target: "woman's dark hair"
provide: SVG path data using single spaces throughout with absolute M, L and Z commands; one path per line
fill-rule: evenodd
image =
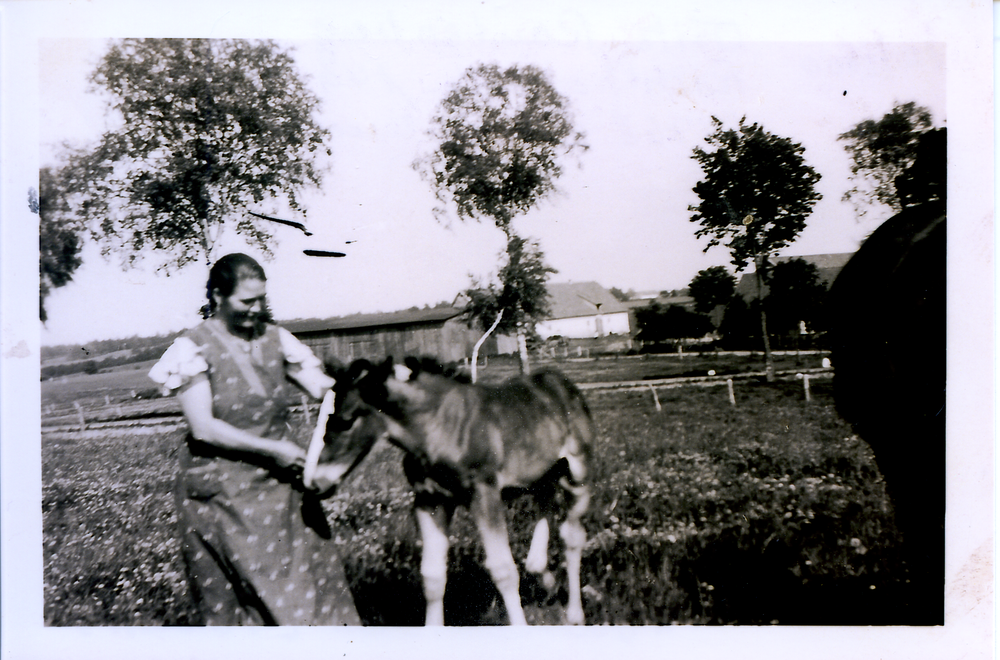
M 266 282 L 265 272 L 258 262 L 248 255 L 240 253 L 232 253 L 221 258 L 212 266 L 206 288 L 208 302 L 201 310 L 203 318 L 208 318 L 216 312 L 216 303 L 212 294 L 217 290 L 221 296 L 226 297 L 231 295 L 240 281 L 247 279 L 258 279 Z

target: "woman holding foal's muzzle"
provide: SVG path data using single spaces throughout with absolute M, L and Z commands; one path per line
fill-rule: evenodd
M 150 377 L 178 396 L 191 430 L 181 448 L 176 500 L 184 560 L 192 593 L 207 625 L 357 625 L 361 624 L 317 494 L 302 487 L 301 475 L 307 452 L 289 436 L 288 411 L 300 388 L 318 399 L 334 384 L 310 349 L 272 322 L 266 304 L 266 277 L 260 265 L 247 255 L 231 254 L 219 260 L 210 271 L 206 320 L 179 337 L 150 372 Z

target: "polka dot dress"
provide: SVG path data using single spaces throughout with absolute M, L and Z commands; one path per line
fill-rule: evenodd
M 181 451 L 180 468 L 175 499 L 181 531 L 183 556 L 193 594 L 207 625 L 361 625 L 340 561 L 318 500 L 297 486 L 297 479 L 249 456 L 235 456 L 190 438 Z M 285 361 L 277 328 L 271 325 L 263 337 L 249 343 L 230 336 L 217 320 L 210 319 L 187 333 L 207 363 L 215 417 L 262 437 L 279 439 L 287 433 L 287 409 L 294 391 L 285 377 Z

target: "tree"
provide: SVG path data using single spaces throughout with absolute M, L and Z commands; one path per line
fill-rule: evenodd
M 702 337 L 713 330 L 712 323 L 705 314 L 693 312 L 679 305 L 666 305 L 654 300 L 648 304 L 635 310 L 636 321 L 639 328 L 637 338 L 646 343 L 660 343 L 666 341 Z
M 883 204 L 890 207 L 894 212 L 899 212 L 904 205 L 895 187 L 896 178 L 914 163 L 921 136 L 932 128 L 932 116 L 927 108 L 909 102 L 895 107 L 878 121 L 868 119 L 859 123 L 851 130 L 840 135 L 838 139 L 846 142 L 845 149 L 852 157 L 851 176 L 854 186 L 844 194 L 843 200 L 852 202 L 859 217 L 864 216 L 875 204 Z
M 509 247 L 524 244 L 511 227 L 512 218 L 528 211 L 554 189 L 554 182 L 561 174 L 560 160 L 572 152 L 586 149 L 582 133 L 574 131 L 566 99 L 557 93 L 542 71 L 533 66 L 501 68 L 494 64 L 481 64 L 469 69 L 443 100 L 432 122 L 429 136 L 437 146 L 432 152 L 417 159 L 412 165 L 432 186 L 441 205 L 434 210 L 440 220 L 448 207 L 454 207 L 459 219 L 489 220 L 504 232 Z M 522 371 L 528 370 L 525 340 L 533 314 L 516 306 L 531 297 L 527 294 L 504 298 L 514 307 L 502 307 L 509 323 L 521 323 L 516 329 L 521 347 Z M 516 261 L 508 249 L 508 266 Z M 485 327 L 492 323 L 493 317 L 483 318 Z M 543 280 L 530 283 L 534 287 L 545 284 Z
M 629 301 L 634 293 L 630 290 L 627 292 L 620 289 L 616 287 L 611 287 L 610 292 L 618 301 L 623 302 Z
M 828 288 L 823 284 L 817 266 L 802 259 L 792 259 L 774 265 L 771 272 L 765 304 L 772 329 L 776 333 L 792 335 L 796 333 L 800 323 L 804 322 L 810 329 L 818 330 L 822 323 L 822 310 Z
M 550 311 L 546 282 L 549 275 L 558 272 L 544 263 L 544 256 L 536 242 L 531 242 L 517 236 L 510 236 L 506 251 L 507 262 L 500 270 L 497 278 L 499 285 L 491 283 L 484 287 L 475 286 L 464 293 L 470 300 L 465 309 L 471 326 L 477 325 L 488 334 L 495 331 L 505 334 L 517 334 L 523 365 L 526 361 L 527 336 L 532 333 L 535 324 L 545 318 Z M 474 354 L 473 365 L 477 358 Z
M 894 184 L 899 202 L 903 208 L 907 208 L 931 202 L 943 203 L 947 197 L 947 140 L 945 128 L 937 128 L 921 134 L 916 150 L 913 163 L 895 178 Z
M 316 160 L 321 153 L 331 154 L 324 144 L 330 133 L 313 120 L 320 103 L 297 74 L 292 57 L 271 41 L 181 39 L 126 39 L 113 42 L 90 79 L 94 89 L 109 94 L 109 108 L 123 120 L 121 126 L 104 134 L 94 150 L 73 153 L 68 160 L 77 186 L 74 207 L 102 246 L 102 254 L 121 253 L 124 267 L 132 266 L 152 249 L 161 254 L 160 268 L 169 271 L 199 259 L 211 262 L 213 249 L 224 226 L 229 224 L 250 243 L 269 255 L 272 236 L 264 220 L 248 215 L 249 208 L 269 200 L 304 213 L 297 196 L 304 187 L 322 183 Z
M 761 325 L 759 318 L 759 301 L 753 301 L 753 305 L 749 304 L 740 294 L 735 294 L 726 307 L 718 330 L 720 337 L 720 346 L 727 350 L 744 350 L 760 344 Z
M 689 208 L 692 222 L 701 224 L 695 236 L 710 238 L 705 251 L 718 244 L 728 248 L 738 273 L 750 262 L 754 263 L 761 296 L 766 283 L 770 258 L 793 241 L 804 228 L 806 219 L 821 196 L 814 188 L 821 176 L 803 159 L 804 148 L 790 139 L 771 134 L 755 123 L 748 126 L 744 116 L 736 129 L 725 129 L 721 121 L 713 116 L 714 132 L 705 139 L 711 150 L 696 147 L 692 155 L 702 167 L 704 178 L 693 189 L 702 202 Z M 768 379 L 773 379 L 773 366 L 768 338 L 766 312 L 761 305 L 760 316 Z
M 61 171 L 54 171 L 50 168 L 42 168 L 39 173 L 39 191 L 37 197 L 31 192 L 29 196 L 29 208 L 39 215 L 39 303 L 39 315 L 42 322 L 47 322 L 46 299 L 53 289 L 64 286 L 70 282 L 76 270 L 82 263 L 80 256 L 82 245 L 80 233 L 82 228 L 73 218 L 68 206 L 66 182 Z
M 722 266 L 717 266 L 699 271 L 689 284 L 689 294 L 695 301 L 695 310 L 700 313 L 708 314 L 718 306 L 727 304 L 732 297 L 736 287 L 736 278 L 732 275 Z

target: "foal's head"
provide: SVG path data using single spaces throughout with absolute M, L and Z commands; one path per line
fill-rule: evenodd
M 392 357 L 379 364 L 373 364 L 364 358 L 356 360 L 346 367 L 334 358 L 328 358 L 325 365 L 327 373 L 337 381 L 333 387 L 334 399 L 334 412 L 327 420 L 327 433 L 342 433 L 349 429 L 358 418 L 370 415 L 385 408 L 388 402 L 388 393 L 385 382 L 393 373 Z

